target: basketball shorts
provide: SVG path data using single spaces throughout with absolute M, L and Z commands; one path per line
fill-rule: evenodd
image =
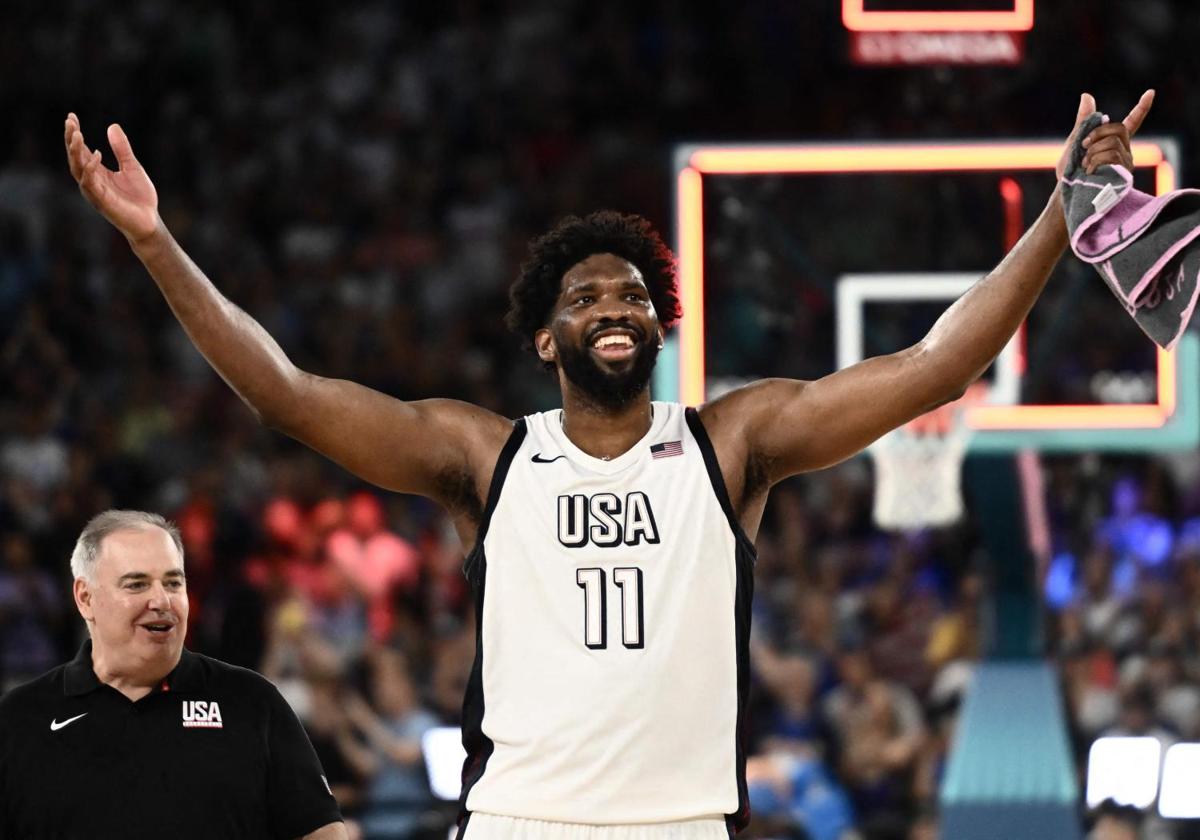
M 516 818 L 473 812 L 469 820 L 462 840 L 729 840 L 730 835 L 724 818 L 709 818 L 669 823 L 616 825 L 589 825 L 553 822 Z

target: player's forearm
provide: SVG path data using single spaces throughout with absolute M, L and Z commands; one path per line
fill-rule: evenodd
M 265 424 L 274 425 L 292 402 L 293 387 L 301 375 L 276 342 L 255 320 L 221 294 L 178 244 L 161 222 L 154 235 L 130 244 L 159 287 L 172 310 L 191 340 L 217 372 Z
M 1052 271 L 1068 244 L 1068 237 L 1059 192 L 1057 187 L 1039 217 L 997 267 L 945 311 L 921 343 L 921 357 L 936 373 L 935 379 L 952 387 L 959 393 L 982 374 L 1017 330 L 1042 291 Z

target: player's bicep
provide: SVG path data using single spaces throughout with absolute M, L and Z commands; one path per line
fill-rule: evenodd
M 898 353 L 872 358 L 814 381 L 769 380 L 753 430 L 751 448 L 760 452 L 772 483 L 795 474 L 831 466 L 859 452 L 878 438 L 935 406 L 943 389 L 932 381 L 919 344 Z
M 305 374 L 297 390 L 297 405 L 286 422 L 274 424 L 278 429 L 323 454 L 365 480 L 386 489 L 429 496 L 442 501 L 446 475 L 471 475 L 472 457 L 480 445 L 503 433 L 511 424 L 499 416 L 478 407 L 452 400 L 402 401 L 353 382 Z

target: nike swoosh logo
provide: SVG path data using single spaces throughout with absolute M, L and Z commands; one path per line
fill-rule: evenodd
M 57 731 L 67 726 L 77 720 L 89 713 L 83 713 L 68 719 L 60 723 L 53 719 L 50 726 L 51 731 Z
M 567 457 L 561 454 L 553 458 L 547 459 L 542 457 L 540 452 L 531 457 L 532 462 L 542 464 L 552 463 L 558 460 Z

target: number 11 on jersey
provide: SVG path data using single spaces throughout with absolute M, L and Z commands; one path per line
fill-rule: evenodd
M 577 584 L 584 592 L 584 644 L 590 649 L 605 649 L 607 645 L 607 592 L 605 571 L 600 568 L 579 568 L 576 575 Z M 619 567 L 612 570 L 613 582 L 620 590 L 623 646 L 630 649 L 643 649 L 644 643 L 643 574 L 637 567 Z

